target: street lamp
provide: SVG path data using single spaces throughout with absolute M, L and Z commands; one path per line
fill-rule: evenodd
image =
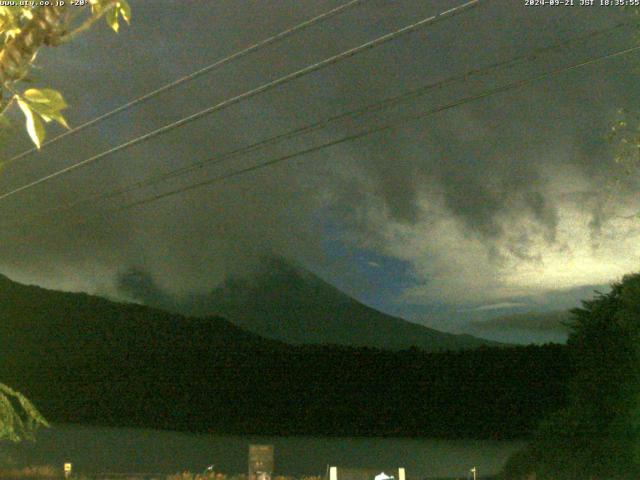
M 470 471 L 473 475 L 473 480 L 476 480 L 476 470 L 477 472 L 475 465 Z

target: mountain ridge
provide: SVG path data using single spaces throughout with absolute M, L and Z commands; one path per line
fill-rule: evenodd
M 263 260 L 254 275 L 228 278 L 223 284 L 204 294 L 194 294 L 182 299 L 175 299 L 166 294 L 162 295 L 151 279 L 142 272 L 133 270 L 119 279 L 119 286 L 122 291 L 136 300 L 148 305 L 165 307 L 184 315 L 195 316 L 218 315 L 246 330 L 264 337 L 296 345 L 315 344 L 329 344 L 399 350 L 414 347 L 428 351 L 455 350 L 500 345 L 499 343 L 463 334 L 446 333 L 381 312 L 356 300 L 305 268 L 281 257 L 270 257 Z
M 431 354 L 419 349 L 393 351 L 363 347 L 333 346 L 295 346 L 260 337 L 218 317 L 186 317 L 137 304 L 115 302 L 82 293 L 57 292 L 0 278 L 0 381 L 25 394 L 50 421 L 109 426 L 140 427 L 215 433 L 293 435 L 373 435 L 504 438 L 526 435 L 546 411 L 561 404 L 564 380 L 571 371 L 565 348 L 559 346 L 480 349 Z

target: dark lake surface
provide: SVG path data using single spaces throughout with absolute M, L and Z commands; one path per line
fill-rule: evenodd
M 16 460 L 30 464 L 62 466 L 64 462 L 72 462 L 77 473 L 132 472 L 174 473 L 184 471 L 201 472 L 210 464 L 216 464 L 216 470 L 228 473 L 246 473 L 248 445 L 252 443 L 275 445 L 275 473 L 295 476 L 324 474 L 328 465 L 374 468 L 405 467 L 408 479 L 415 479 L 436 476 L 452 476 L 465 479 L 470 468 L 476 465 L 479 472 L 486 474 L 498 472 L 510 454 L 524 447 L 525 443 L 516 441 L 490 441 L 344 437 L 297 437 L 223 436 L 137 429 L 120 429 L 63 425 L 40 431 L 36 443 L 27 443 L 8 447 Z

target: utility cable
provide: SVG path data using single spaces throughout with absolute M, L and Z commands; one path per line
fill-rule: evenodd
M 82 131 L 105 120 L 134 107 L 140 105 L 161 94 L 169 91 L 185 83 L 193 80 L 216 69 L 270 45 L 283 40 L 314 25 L 362 4 L 366 0 L 352 0 L 344 4 L 258 42 L 212 63 L 195 71 L 134 99 L 118 107 L 46 141 L 41 145 L 40 150 L 64 138 Z M 35 147 L 14 156 L 2 164 L 6 165 L 22 159 L 38 151 Z
M 523 87 L 530 84 L 564 72 L 576 69 L 612 58 L 637 51 L 640 47 L 634 47 L 624 50 L 607 54 L 567 67 L 561 67 L 536 77 L 515 82 L 435 108 L 414 116 L 402 117 L 389 124 L 377 127 L 308 149 L 271 160 L 257 165 L 219 176 L 144 199 L 116 209 L 117 211 L 153 201 L 189 190 L 214 183 L 262 168 L 266 166 L 293 158 L 375 133 L 398 127 L 402 123 L 413 121 L 448 110 L 455 107 L 505 91 Z M 37 213 L 26 218 L 21 218 L 17 223 L 22 224 L 31 219 L 70 210 L 89 201 L 102 200 L 142 187 L 138 186 L 137 188 L 128 187 L 103 194 L 94 195 L 62 206 L 54 207 L 43 212 Z M 553 45 L 533 52 L 525 57 L 538 55 L 540 51 L 552 49 Z M 510 63 L 526 56 L 521 56 L 498 64 Z M 587 35 L 591 37 L 597 33 L 593 32 Z M 475 69 L 476 73 L 483 69 Z M 492 68 L 492 65 L 484 68 Z M 379 103 L 386 103 L 386 100 Z M 619 27 L 614 25 L 614 29 Z
M 432 16 L 426 18 L 343 52 L 279 78 L 186 117 L 171 123 L 138 137 L 45 176 L 0 195 L 0 201 L 56 178 L 74 171 L 96 162 L 110 155 L 146 141 L 204 117 L 279 86 L 348 58 L 352 57 L 364 51 L 369 50 L 389 42 L 418 29 L 455 16 L 474 8 L 483 0 L 471 0 L 463 4 Z
M 409 116 L 401 117 L 391 123 L 375 127 L 322 144 L 283 156 L 232 172 L 178 188 L 139 200 L 111 210 L 115 212 L 126 210 L 139 206 L 154 202 L 161 199 L 213 184 L 228 179 L 315 152 L 347 142 L 355 140 L 377 133 L 397 128 L 409 122 L 420 120 L 426 117 L 478 100 L 511 90 L 518 89 L 559 74 L 577 69 L 609 59 L 620 56 L 640 50 L 640 45 L 604 55 L 566 67 L 553 70 L 529 79 L 522 80 L 498 87 L 482 93 L 464 98 L 437 108 Z
M 139 181 L 115 191 L 104 194 L 96 194 L 89 198 L 93 200 L 98 200 L 102 198 L 110 198 L 145 187 L 154 185 L 160 182 L 198 170 L 208 165 L 216 165 L 244 154 L 250 153 L 311 132 L 326 128 L 330 125 L 346 118 L 354 118 L 382 110 L 396 104 L 404 102 L 424 95 L 433 90 L 439 89 L 455 82 L 466 81 L 474 77 L 527 61 L 532 61 L 545 54 L 557 49 L 563 49 L 572 44 L 578 43 L 605 34 L 609 34 L 622 27 L 628 26 L 630 22 L 623 22 L 604 29 L 598 30 L 545 47 L 537 49 L 533 52 L 471 70 L 459 75 L 453 76 L 389 98 L 365 106 L 355 110 L 347 111 L 296 129 L 226 152 L 144 180 Z

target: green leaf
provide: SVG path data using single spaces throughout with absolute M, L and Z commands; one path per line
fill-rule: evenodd
M 64 127 L 68 129 L 70 128 L 66 121 L 66 120 L 60 112 L 54 112 L 50 114 L 46 116 L 48 116 L 50 120 L 54 120 L 55 121 Z
M 29 400 L 20 393 L 1 383 L 0 384 L 0 440 L 8 440 L 16 442 L 25 439 L 33 439 L 35 431 L 40 427 L 48 427 L 49 425 L 46 420 Z
M 131 8 L 127 0 L 121 0 L 116 2 L 114 6 L 107 11 L 106 16 L 106 20 L 108 25 L 117 33 L 119 30 L 119 19 L 120 15 L 128 24 L 130 22 L 131 16 Z
M 67 123 L 61 112 L 67 105 L 61 94 L 58 91 L 50 89 L 29 89 L 24 92 L 22 100 L 27 103 L 30 109 L 38 114 L 47 123 L 53 120 L 66 128 L 70 128 Z
M 49 106 L 43 104 L 31 103 L 29 105 L 32 110 L 42 117 L 43 120 L 48 123 L 53 120 L 66 128 L 69 128 L 68 124 L 63 116 L 60 111 L 51 109 Z
M 117 34 L 119 30 L 118 13 L 119 11 L 117 6 L 112 8 L 107 12 L 106 17 L 107 24 L 108 24 Z
M 47 104 L 51 109 L 57 111 L 65 109 L 68 106 L 60 93 L 56 90 L 44 88 L 46 89 L 28 89 L 23 94 L 24 98 L 31 103 Z
M 91 7 L 91 11 L 92 15 L 99 16 L 103 12 L 104 8 L 104 7 L 101 0 L 90 0 Z
M 45 137 L 45 130 L 44 125 L 38 114 L 33 111 L 27 102 L 19 98 L 18 100 L 18 104 L 25 116 L 26 120 L 26 126 L 28 134 L 38 149 L 41 147 L 41 144 Z
M 131 8 L 127 0 L 120 0 L 118 3 L 117 7 L 120 14 L 124 20 L 128 23 L 130 23 L 131 17 Z

